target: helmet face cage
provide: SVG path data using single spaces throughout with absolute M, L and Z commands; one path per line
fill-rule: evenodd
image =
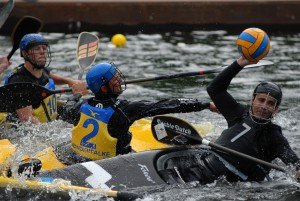
M 25 51 L 27 52 L 28 56 L 29 57 L 25 57 L 25 60 L 29 61 L 35 68 L 42 69 L 49 66 L 51 62 L 51 52 L 50 47 L 47 42 L 34 42 L 27 45 Z M 42 50 L 35 48 L 39 46 L 39 45 L 47 46 L 46 47 L 46 49 L 43 49 L 45 57 L 45 61 L 39 61 L 36 59 L 36 55 L 40 54 L 40 51 Z
M 120 70 L 116 67 L 114 63 L 111 62 L 110 64 L 115 68 L 115 73 L 111 78 L 109 81 L 113 79 L 115 80 L 112 82 L 107 82 L 106 85 L 110 85 L 107 87 L 111 90 L 108 90 L 113 94 L 120 94 L 124 91 L 126 90 L 126 84 L 125 79 L 123 75 Z
M 279 106 L 281 102 L 282 96 L 282 92 L 280 87 L 276 84 L 272 82 L 262 82 L 258 85 L 257 85 L 254 91 L 253 96 L 255 96 L 255 94 L 263 93 L 268 94 L 268 93 L 274 98 L 277 100 L 277 106 Z
M 271 96 L 270 93 L 256 93 L 252 95 L 254 96 L 253 97 L 249 112 L 251 117 L 255 117 L 253 118 L 252 119 L 257 123 L 268 123 L 273 117 L 276 113 L 277 111 L 277 107 L 278 103 L 277 99 Z

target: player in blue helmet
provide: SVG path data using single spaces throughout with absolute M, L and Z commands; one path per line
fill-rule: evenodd
M 148 100 L 134 101 L 130 101 L 117 98 L 126 88 L 125 81 L 121 73 L 115 65 L 111 63 L 104 62 L 95 64 L 87 73 L 86 79 L 89 89 L 96 95 L 86 101 L 80 101 L 81 94 L 75 95 L 68 100 L 64 108 L 63 119 L 73 124 L 71 144 L 62 146 L 70 147 L 72 153 L 72 157 L 67 157 L 67 163 L 65 157 L 58 158 L 68 164 L 74 162 L 78 162 L 103 159 L 130 152 L 131 148 L 130 144 L 131 138 L 131 134 L 128 129 L 135 121 L 142 118 L 161 114 L 190 112 L 213 108 L 213 104 L 209 102 L 204 103 L 195 99 L 175 98 L 162 100 L 157 102 Z M 62 156 L 61 150 L 66 150 L 66 147 L 63 148 L 59 146 L 56 150 L 56 156 Z
M 52 73 L 48 67 L 51 61 L 51 57 L 50 46 L 48 42 L 41 34 L 32 33 L 26 35 L 21 39 L 19 47 L 20 47 L 20 54 L 24 59 L 24 63 L 15 68 L 10 76 L 5 80 L 5 84 L 10 84 L 24 82 L 28 82 L 44 86 L 49 89 L 54 90 L 56 84 L 66 84 L 73 88 L 74 91 L 81 91 L 83 94 L 87 85 L 84 82 L 65 77 L 58 74 Z M 29 105 L 29 106 L 17 109 L 16 112 L 9 114 L 7 119 L 11 121 L 16 121 L 25 122 L 29 121 L 33 123 L 42 123 L 51 121 L 57 118 L 58 115 L 57 100 L 55 95 L 50 95 L 52 96 L 46 98 L 40 103 L 36 105 Z
M 25 61 L 30 63 L 33 67 L 33 68 L 42 69 L 49 66 L 51 61 L 51 53 L 49 44 L 42 35 L 33 33 L 34 34 L 28 34 L 24 36 L 21 40 L 19 45 L 20 53 L 21 57 L 23 57 Z
M 90 90 L 97 96 L 102 96 L 106 94 L 110 94 L 111 96 L 115 96 L 121 94 L 126 88 L 126 84 L 123 78 L 123 76 L 121 72 L 111 63 L 99 63 L 93 67 L 87 74 L 86 76 L 86 80 Z

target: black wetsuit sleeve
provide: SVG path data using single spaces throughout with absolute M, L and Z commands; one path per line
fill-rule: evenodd
M 67 102 L 66 103 L 63 107 L 59 109 L 58 113 L 61 120 L 65 121 L 74 125 L 77 125 L 79 121 L 80 117 L 80 109 L 81 105 L 85 102 L 80 99 L 83 96 L 80 94 L 75 94 L 68 98 Z
M 296 154 L 291 148 L 286 138 L 281 134 L 282 135 L 276 135 L 279 136 L 274 141 L 276 149 L 275 152 L 277 152 L 278 156 L 284 163 L 288 165 L 292 164 L 295 165 L 297 170 L 300 170 L 300 160 L 298 156 Z
M 204 109 L 208 109 L 210 107 L 210 103 L 208 102 L 204 102 L 206 103 L 196 100 L 198 99 L 165 99 L 167 100 L 162 100 L 158 102 L 144 101 L 138 101 L 132 102 L 122 109 L 132 123 L 136 120 L 146 117 L 171 113 L 186 113 L 191 112 L 200 111 Z
M 116 111 L 113 115 L 108 125 L 108 130 L 111 136 L 118 139 L 117 148 L 117 153 L 120 154 L 128 153 L 130 149 L 128 149 L 128 145 L 131 139 L 131 136 L 128 132 L 129 128 L 135 121 L 145 117 L 150 117 L 150 116 L 166 114 L 173 113 L 179 113 L 196 111 L 200 111 L 210 107 L 210 102 L 203 103 L 195 99 L 166 99 L 158 102 L 146 101 L 134 101 L 132 102 L 125 100 L 120 101 L 120 103 L 117 107 Z
M 235 60 L 230 66 L 225 69 L 217 76 L 212 81 L 207 88 L 207 91 L 210 97 L 218 109 L 225 118 L 227 121 L 229 126 L 233 124 L 233 121 L 237 118 L 241 117 L 244 112 L 245 108 L 245 107 L 238 103 L 237 102 L 227 91 L 228 88 L 231 81 L 242 69 L 242 68 Z

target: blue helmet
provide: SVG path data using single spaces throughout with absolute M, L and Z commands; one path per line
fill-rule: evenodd
M 37 45 L 46 45 L 48 46 L 49 44 L 42 35 L 33 33 L 29 34 L 26 34 L 21 40 L 19 45 L 21 56 L 22 58 L 22 52 L 23 50 L 27 51 L 31 48 Z
M 105 62 L 103 63 L 98 63 L 93 66 L 87 73 L 86 75 L 86 79 L 89 89 L 95 94 L 99 92 L 102 86 L 106 85 L 113 77 L 115 75 L 116 71 L 116 69 L 114 65 L 110 63 Z

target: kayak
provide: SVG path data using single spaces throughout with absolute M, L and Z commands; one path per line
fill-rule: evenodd
M 75 164 L 64 168 L 42 172 L 35 180 L 26 180 L 20 181 L 15 179 L 0 177 L 0 192 L 5 192 L 7 186 L 18 194 L 22 190 L 26 191 L 21 196 L 39 196 L 43 195 L 45 199 L 49 197 L 58 197 L 69 200 L 74 192 L 87 193 L 96 193 L 99 195 L 104 195 L 110 197 L 119 198 L 119 200 L 132 200 L 142 196 L 145 191 L 160 189 L 165 186 L 176 183 L 184 183 L 179 174 L 175 171 L 168 171 L 169 163 L 173 158 L 189 155 L 200 155 L 209 150 L 198 146 L 190 147 L 183 146 L 179 147 L 171 147 L 158 150 L 152 150 L 136 153 L 132 153 L 101 160 Z M 299 186 L 296 182 L 289 182 L 288 185 Z
M 136 153 L 132 153 L 125 155 L 120 155 L 112 158 L 76 164 L 68 166 L 62 165 L 54 160 L 54 156 L 39 153 L 39 158 L 42 162 L 43 171 L 40 174 L 38 180 L 27 180 L 14 178 L 0 177 L 0 194 L 6 194 L 5 190 L 7 186 L 12 189 L 16 189 L 18 193 L 23 192 L 21 196 L 33 196 L 37 195 L 46 199 L 49 195 L 52 198 L 56 196 L 68 199 L 70 195 L 70 191 L 89 191 L 97 189 L 101 189 L 101 193 L 113 197 L 121 196 L 121 198 L 127 200 L 128 192 L 121 192 L 122 189 L 133 188 L 143 186 L 147 186 L 166 185 L 167 183 L 159 174 L 159 169 L 163 170 L 165 162 L 169 156 L 184 154 L 183 151 L 189 151 L 185 148 L 179 147 L 173 147 L 159 142 L 152 136 L 151 129 L 151 120 L 147 119 L 141 119 L 132 125 L 130 129 L 133 134 L 132 146 Z M 4 156 L 0 157 L 1 163 L 14 154 L 15 147 L 8 139 L 0 140 L 0 150 L 5 147 L 6 153 Z M 212 128 L 212 124 L 201 124 L 194 125 L 197 129 L 203 135 L 207 134 Z M 57 181 L 62 181 L 63 185 L 57 184 Z M 128 172 L 133 172 L 136 174 L 128 174 Z M 130 192 L 128 196 L 133 196 Z M 99 194 L 99 191 L 93 193 Z
M 170 145 L 157 141 L 153 136 L 151 130 L 151 120 L 143 118 L 137 121 L 130 127 L 130 131 L 132 134 L 132 138 L 131 145 L 134 152 L 141 152 L 149 150 L 160 149 L 170 147 Z M 56 156 L 53 147 L 48 147 L 36 153 L 32 158 L 38 158 L 42 163 L 42 171 L 49 170 L 66 167 L 66 165 L 61 162 Z M 15 154 L 16 147 L 8 139 L 0 140 L 0 163 L 3 164 L 11 157 Z M 204 123 L 202 124 L 194 124 L 194 127 L 197 129 L 201 136 L 204 136 L 212 130 L 213 125 L 209 123 Z
M 170 184 L 171 181 L 177 178 L 177 176 L 170 174 L 164 177 L 159 173 L 165 170 L 168 160 L 178 156 L 189 154 L 193 154 L 202 153 L 201 149 L 197 148 L 179 147 L 170 147 L 162 149 L 146 151 L 142 152 L 116 156 L 116 157 L 94 161 L 76 164 L 62 168 L 43 172 L 34 180 L 21 180 L 10 178 L 0 177 L 0 193 L 4 193 L 7 186 L 11 189 L 16 190 L 17 194 L 23 191 L 27 192 L 18 196 L 34 196 L 37 194 L 40 198 L 43 192 L 44 192 L 43 196 L 51 196 L 49 197 L 58 196 L 68 199 L 73 191 L 96 193 L 110 197 L 118 198 L 122 200 L 130 200 L 141 196 L 130 192 L 131 189 L 142 187 L 152 187 Z
M 41 178 L 60 178 L 67 181 L 70 181 L 72 185 L 89 187 L 92 188 L 98 188 L 116 190 L 120 190 L 141 187 L 161 185 L 169 184 L 165 180 L 169 181 L 176 177 L 176 175 L 168 175 L 169 178 L 163 179 L 159 172 L 165 170 L 168 160 L 177 156 L 180 156 L 188 154 L 194 154 L 202 151 L 199 149 L 189 149 L 185 147 L 170 147 L 165 149 L 145 151 L 144 152 L 121 155 L 111 158 L 88 162 L 75 164 L 67 167 L 43 172 L 38 176 Z M 135 174 L 128 174 L 133 173 Z

